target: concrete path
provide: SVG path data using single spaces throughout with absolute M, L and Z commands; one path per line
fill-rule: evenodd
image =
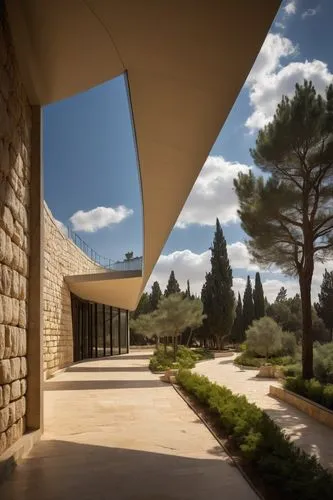
M 0 489 L 0 498 L 6 500 L 58 500 L 78 498 L 82 500 L 197 500 L 221 498 L 237 500 L 256 500 L 257 496 L 208 431 L 170 385 L 165 384 L 147 370 L 148 353 L 138 351 L 128 355 L 77 364 L 47 382 L 45 386 L 45 433 L 43 439 L 33 450 L 31 454 Z
M 220 358 L 197 364 L 195 371 L 200 374 L 207 376 L 210 380 L 226 386 L 235 393 L 246 395 L 249 401 L 255 403 L 267 413 L 291 438 L 296 444 L 308 453 L 315 454 L 323 465 L 327 468 L 333 470 L 333 429 L 323 425 L 290 405 L 274 398 L 268 395 L 270 385 L 279 385 L 278 381 L 270 379 L 256 378 L 257 370 L 245 370 L 238 367 L 233 364 L 234 355 L 226 357 Z

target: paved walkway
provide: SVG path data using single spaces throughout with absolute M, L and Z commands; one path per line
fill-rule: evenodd
M 96 500 L 196 500 L 219 498 L 238 500 L 256 500 L 257 496 L 208 431 L 170 385 L 165 384 L 147 370 L 148 356 L 146 351 L 119 357 L 87 362 L 75 365 L 46 383 L 45 392 L 45 433 L 43 439 L 33 450 L 31 454 L 0 489 L 0 498 L 6 500 L 61 500 L 65 499 Z
M 282 428 L 283 428 L 295 443 L 309 453 L 315 454 L 323 465 L 333 471 L 333 430 L 325 426 L 288 404 L 278 400 L 268 395 L 270 385 L 279 385 L 278 381 L 270 379 L 264 379 L 256 377 L 257 370 L 245 370 L 238 367 L 233 364 L 234 354 L 228 357 L 218 358 L 210 361 L 198 363 L 195 369 L 196 372 L 206 376 L 211 380 L 228 387 L 235 393 L 246 395 L 249 401 L 255 403 L 261 408 Z

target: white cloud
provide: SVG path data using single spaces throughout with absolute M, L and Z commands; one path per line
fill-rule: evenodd
M 64 236 L 68 237 L 68 230 L 66 226 L 60 221 L 56 219 L 54 219 L 54 221 L 58 228 L 64 235 Z
M 310 8 L 304 11 L 301 16 L 303 18 L 301 19 L 306 19 L 308 17 L 312 17 L 316 15 L 319 11 L 320 10 L 320 6 L 316 7 L 318 8 Z
M 240 171 L 246 173 L 250 170 L 247 165 L 236 163 L 226 161 L 222 156 L 209 156 L 205 163 L 201 172 L 194 186 L 176 223 L 176 227 L 180 228 L 184 228 L 191 224 L 208 225 L 214 225 L 218 216 L 221 223 L 225 224 L 238 221 L 237 215 L 238 203 L 236 194 L 233 188 L 233 180 Z
M 281 22 L 275 22 L 275 26 L 280 29 L 282 30 L 285 29 L 285 24 L 284 24 Z
M 100 229 L 119 223 L 128 217 L 133 214 L 133 210 L 129 209 L 122 205 L 115 208 L 109 207 L 97 207 L 89 211 L 80 210 L 73 214 L 69 219 L 71 222 L 75 231 L 95 232 Z
M 291 62 L 282 68 L 280 64 L 282 59 L 296 54 L 297 49 L 290 40 L 279 34 L 274 34 L 270 33 L 267 37 L 260 52 L 253 68 L 247 80 L 249 87 L 250 103 L 253 108 L 253 112 L 247 120 L 245 124 L 252 132 L 257 129 L 262 127 L 272 119 L 277 105 L 280 101 L 283 94 L 290 97 L 294 94 L 296 82 L 302 83 L 304 79 L 311 80 L 319 93 L 323 94 L 328 84 L 332 82 L 333 75 L 329 70 L 327 64 L 321 61 L 317 60 L 301 62 Z
M 210 270 L 210 250 L 197 254 L 188 249 L 180 251 L 176 251 L 167 255 L 161 255 L 147 284 L 146 289 L 150 292 L 152 283 L 156 280 L 160 283 L 162 292 L 165 288 L 172 268 L 181 287 L 185 291 L 187 278 L 189 278 L 192 292 L 200 295 L 206 272 Z M 227 246 L 230 263 L 233 269 L 244 269 L 244 277 L 234 277 L 233 282 L 233 287 L 236 297 L 239 291 L 243 297 L 246 281 L 246 277 L 249 272 L 252 274 L 259 269 L 257 265 L 251 263 L 245 244 L 241 242 L 237 242 Z M 287 289 L 289 298 L 300 292 L 297 279 L 289 277 L 285 277 L 275 269 L 273 278 L 263 278 L 263 270 L 260 270 L 262 274 L 262 281 L 265 295 L 270 302 L 274 301 L 279 290 L 283 286 Z M 329 270 L 333 270 L 333 259 L 324 264 L 320 263 L 316 263 L 313 277 L 312 296 L 313 301 L 316 301 L 325 268 Z
M 296 13 L 296 0 L 292 0 L 288 2 L 284 8 L 284 10 L 287 15 L 291 15 Z

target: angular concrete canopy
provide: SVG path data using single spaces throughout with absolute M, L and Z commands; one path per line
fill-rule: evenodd
M 32 103 L 44 105 L 70 96 L 106 81 L 127 71 L 141 178 L 144 227 L 144 267 L 139 290 L 143 289 L 204 162 L 252 66 L 280 3 L 280 0 L 234 0 L 233 2 L 218 0 L 7 0 L 7 6 L 16 50 L 23 78 Z M 134 308 L 140 295 L 136 286 L 131 288 L 129 279 L 127 295 Z

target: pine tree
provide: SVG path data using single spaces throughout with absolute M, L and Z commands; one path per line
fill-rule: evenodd
M 250 278 L 250 276 L 247 277 L 247 282 L 243 298 L 243 308 L 244 328 L 245 332 L 251 325 L 253 321 L 254 317 L 254 306 L 253 301 L 252 286 Z
M 176 280 L 174 271 L 172 270 L 170 274 L 166 289 L 165 288 L 164 296 L 167 297 L 172 294 L 176 293 L 180 293 L 180 289 L 178 281 Z
M 240 293 L 238 293 L 238 299 L 235 313 L 235 317 L 232 329 L 231 338 L 234 343 L 242 343 L 245 339 L 244 323 L 243 312 L 242 300 L 241 299 Z
M 190 298 L 191 298 L 190 283 L 189 278 L 187 281 L 187 288 L 185 293 L 185 297 Z
M 254 317 L 255 319 L 259 319 L 264 316 L 265 316 L 265 301 L 264 296 L 263 289 L 259 272 L 257 272 L 255 276 L 255 286 L 253 292 L 254 313 Z
M 149 298 L 151 308 L 151 312 L 152 311 L 156 310 L 159 302 L 162 296 L 162 294 L 159 283 L 156 281 L 155 281 L 152 286 L 152 289 Z
M 283 302 L 287 300 L 287 289 L 283 287 L 281 287 L 279 291 L 275 300 L 277 303 Z
M 202 298 L 204 302 L 204 312 L 207 316 L 205 326 L 210 334 L 215 338 L 218 348 L 222 348 L 224 341 L 230 334 L 234 318 L 234 294 L 232 288 L 232 270 L 230 266 L 227 251 L 227 246 L 219 220 L 217 218 L 216 223 L 216 227 L 213 244 L 211 248 L 211 272 L 206 274 L 206 281 L 203 289 Z
M 326 327 L 331 333 L 331 340 L 333 341 L 333 284 L 333 271 L 328 272 L 326 268 L 324 274 L 320 292 L 318 295 L 318 303 L 315 304 L 315 308 L 318 315 L 324 322 Z

